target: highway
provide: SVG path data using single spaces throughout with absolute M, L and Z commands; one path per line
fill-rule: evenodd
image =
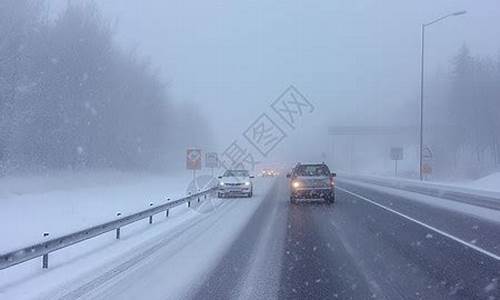
M 116 268 L 70 292 L 59 296 L 63 299 L 135 299 L 146 294 L 148 299 L 420 299 L 500 299 L 500 223 L 485 220 L 387 193 L 338 178 L 336 201 L 333 206 L 321 202 L 290 204 L 287 178 L 258 179 L 261 185 L 267 185 L 266 189 L 257 190 L 256 197 L 249 199 L 228 199 L 214 212 L 201 215 L 198 221 L 167 235 L 163 240 Z M 141 260 L 136 267 L 132 259 Z

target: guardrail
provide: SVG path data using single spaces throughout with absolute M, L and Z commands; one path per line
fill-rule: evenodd
M 153 208 L 153 203 L 150 203 L 151 208 L 131 215 L 125 216 L 115 220 L 76 232 L 52 239 L 17 250 L 4 254 L 0 255 L 0 270 L 5 269 L 24 262 L 40 257 L 42 257 L 42 268 L 48 268 L 48 257 L 49 253 L 59 250 L 109 232 L 116 229 L 116 239 L 120 239 L 120 231 L 123 226 L 148 218 L 149 224 L 153 224 L 153 216 L 164 211 L 167 217 L 171 208 L 187 203 L 189 208 L 192 201 L 200 202 L 201 197 L 206 199 L 208 195 L 214 192 L 216 188 L 211 189 L 190 195 L 174 201 L 169 202 Z M 48 237 L 50 233 L 43 233 L 44 237 Z M 121 213 L 117 212 L 117 216 L 120 217 Z
M 423 182 L 417 182 L 410 180 L 394 178 L 388 178 L 359 175 L 343 175 L 341 176 L 346 179 L 351 180 L 374 184 L 387 187 L 394 188 L 406 191 L 414 192 L 426 195 L 464 203 L 496 210 L 500 210 L 500 194 L 495 192 L 477 191 L 465 188 L 455 187 L 449 186 L 442 184 Z

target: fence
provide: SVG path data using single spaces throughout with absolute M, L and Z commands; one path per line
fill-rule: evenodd
M 42 268 L 48 268 L 48 255 L 52 252 L 73 245 L 109 232 L 115 230 L 116 232 L 115 238 L 120 240 L 121 228 L 124 226 L 148 218 L 149 224 L 153 224 L 153 216 L 159 213 L 165 212 L 167 218 L 170 209 L 186 203 L 190 207 L 192 201 L 200 202 L 201 198 L 206 199 L 208 195 L 214 192 L 216 188 L 212 188 L 205 191 L 200 192 L 184 197 L 180 199 L 168 202 L 159 206 L 155 206 L 152 202 L 149 209 L 127 216 L 121 217 L 121 213 L 117 213 L 118 219 L 102 224 L 56 238 L 52 239 L 17 250 L 4 254 L 0 255 L 0 270 L 5 269 L 24 262 L 40 257 L 42 257 Z M 48 238 L 50 233 L 43 233 L 44 237 Z

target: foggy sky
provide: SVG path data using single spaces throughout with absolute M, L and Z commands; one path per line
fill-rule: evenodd
M 469 1 L 462 0 L 390 1 L 296 1 L 231 1 L 151 0 L 147 1 L 127 0 L 106 0 L 98 2 L 105 16 L 116 23 L 117 40 L 127 49 L 133 49 L 142 55 L 149 56 L 153 65 L 158 67 L 174 101 L 193 101 L 209 120 L 217 137 L 217 143 L 222 147 L 240 134 L 288 85 L 293 84 L 316 106 L 315 116 L 304 120 L 301 129 L 291 135 L 290 144 L 308 141 L 307 136 L 322 130 L 329 124 L 383 123 L 388 124 L 418 122 L 420 38 L 420 24 L 454 11 L 467 10 L 467 15 L 449 19 L 430 28 L 427 37 L 427 79 L 440 69 L 447 75 L 450 59 L 465 41 L 476 55 L 496 55 L 500 49 L 500 6 L 497 0 Z M 400 120 L 393 117 L 397 113 L 407 113 Z M 300 136 L 300 142 L 293 138 L 293 134 Z

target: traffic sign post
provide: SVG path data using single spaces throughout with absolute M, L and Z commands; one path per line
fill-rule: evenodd
M 431 163 L 433 158 L 433 154 L 429 146 L 424 146 L 422 153 L 423 164 L 422 165 L 422 170 L 421 170 L 423 177 L 423 179 L 427 179 L 427 176 L 431 174 L 432 174 L 432 165 Z
M 433 156 L 433 154 L 430 148 L 431 147 L 425 146 L 422 152 L 422 156 L 424 161 L 428 161 L 432 160 Z
M 428 175 L 426 174 L 431 174 L 432 172 L 432 166 L 428 163 L 424 163 L 422 169 L 423 174 Z
M 205 165 L 206 167 L 211 169 L 211 174 L 213 178 L 214 175 L 214 168 L 218 168 L 219 167 L 219 163 L 218 154 L 215 152 L 207 152 L 205 156 Z
M 390 156 L 392 161 L 393 160 L 395 163 L 395 173 L 394 171 L 395 176 L 397 176 L 398 170 L 398 162 L 399 160 L 403 160 L 404 155 L 403 154 L 403 148 L 401 147 L 392 147 L 390 151 Z
M 199 149 L 188 149 L 187 152 L 186 161 L 186 165 L 187 169 L 192 170 L 200 170 L 201 168 L 201 150 Z
M 192 170 L 193 174 L 193 181 L 195 181 L 196 177 L 196 170 L 200 170 L 202 165 L 201 160 L 202 160 L 201 155 L 201 149 L 187 149 L 186 158 L 186 167 L 188 170 Z

